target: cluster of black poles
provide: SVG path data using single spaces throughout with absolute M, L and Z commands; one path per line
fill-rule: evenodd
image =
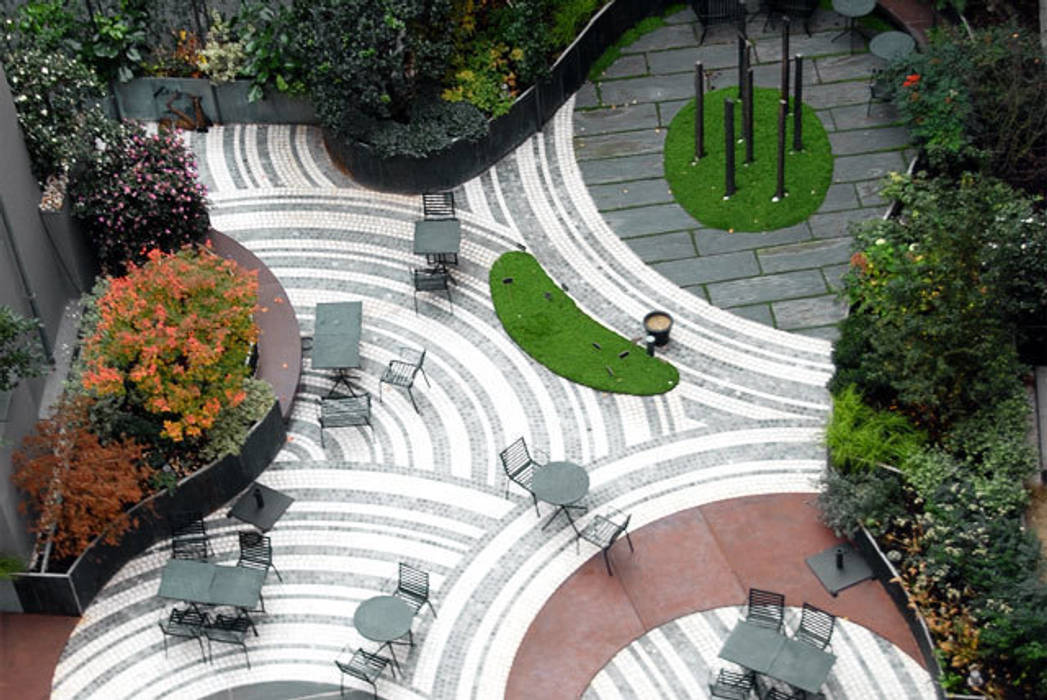
M 745 164 L 754 162 L 753 108 L 753 70 L 749 59 L 754 46 L 748 41 L 744 13 L 742 13 L 738 25 L 738 86 L 742 111 L 742 138 L 745 143 Z M 782 17 L 782 36 L 781 86 L 778 115 L 777 166 L 777 187 L 773 201 L 779 201 L 786 196 L 785 183 L 785 161 L 786 119 L 789 109 L 789 42 L 790 22 L 788 17 Z M 725 176 L 725 200 L 736 192 L 735 173 L 735 105 L 738 100 L 727 98 L 724 102 Z M 706 155 L 704 144 L 704 107 L 705 75 L 702 62 L 695 62 L 695 86 L 696 102 L 695 125 L 695 162 Z M 795 67 L 793 110 L 793 151 L 802 151 L 802 75 L 803 55 L 798 53 L 793 60 Z

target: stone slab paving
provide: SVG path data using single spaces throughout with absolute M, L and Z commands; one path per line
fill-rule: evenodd
M 705 227 L 672 201 L 661 160 L 665 131 L 673 116 L 693 95 L 693 66 L 699 59 L 712 74 L 712 88 L 735 82 L 737 54 L 732 27 L 713 26 L 700 47 L 701 28 L 690 8 L 668 17 L 667 24 L 622 50 L 622 56 L 595 81 L 584 86 L 575 99 L 574 141 L 581 173 L 606 223 L 645 263 L 696 296 L 755 321 L 832 340 L 836 337 L 835 325 L 846 309 L 834 299 L 840 267 L 850 257 L 849 223 L 882 216 L 886 204 L 878 193 L 880 180 L 891 171 L 904 171 L 912 155 L 906 130 L 897 125 L 897 115 L 891 104 L 873 103 L 867 116 L 869 75 L 884 63 L 855 41 L 855 53 L 849 53 L 845 40 L 833 41 L 844 23 L 835 13 L 818 10 L 811 22 L 812 36 L 794 26 L 789 53 L 805 55 L 805 104 L 814 109 L 828 132 L 835 156 L 833 182 L 821 207 L 807 222 L 778 231 L 733 234 Z M 764 28 L 763 17 L 749 21 L 748 29 L 756 47 L 755 82 L 760 85 L 777 87 L 780 74 L 780 35 Z

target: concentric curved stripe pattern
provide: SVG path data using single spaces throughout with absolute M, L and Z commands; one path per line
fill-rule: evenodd
M 741 669 L 717 658 L 718 652 L 742 612 L 742 608 L 732 606 L 688 615 L 656 628 L 622 649 L 597 675 L 583 696 L 583 700 L 621 700 L 625 698 L 660 698 L 664 700 L 690 700 L 709 696 L 709 684 L 721 668 Z M 837 620 L 831 642 L 831 651 L 837 658 L 831 676 L 821 692 L 827 700 L 846 698 L 863 698 L 884 700 L 934 696 L 929 677 L 922 667 L 905 654 L 898 654 L 889 642 L 860 626 L 845 620 Z M 795 608 L 786 608 L 785 625 L 788 630 L 796 630 L 801 612 Z
M 386 386 L 374 404 L 373 428 L 327 429 L 323 449 L 318 421 L 320 399 L 332 385 L 332 373 L 311 369 L 307 353 L 286 446 L 259 480 L 297 499 L 270 533 L 283 583 L 270 574 L 264 592 L 267 614 L 258 616 L 258 637 L 248 638 L 251 671 L 237 647 L 216 645 L 213 666 L 201 662 L 194 643 L 174 644 L 165 658 L 157 623 L 165 604 L 156 594 L 169 543 L 162 542 L 127 565 L 88 608 L 63 655 L 52 682 L 54 698 L 197 697 L 244 685 L 279 680 L 339 684 L 333 660 L 344 647 L 371 646 L 353 630 L 352 615 L 359 601 L 394 587 L 398 560 L 430 571 L 438 616 L 421 613 L 402 678 L 382 677 L 380 691 L 388 698 L 501 698 L 516 647 L 544 602 L 581 562 L 564 523 L 542 532 L 526 494 L 506 487 L 497 452 L 521 435 L 551 456 L 585 464 L 592 479 L 587 504 L 596 511 L 609 504 L 633 511 L 636 527 L 673 512 L 717 499 L 780 491 L 811 491 L 825 461 L 819 435 L 828 410 L 829 344 L 777 331 L 713 308 L 650 271 L 605 227 L 581 181 L 572 150 L 571 103 L 544 130 L 491 170 L 455 191 L 464 236 L 451 307 L 445 297 L 420 293 L 415 314 L 409 269 L 421 262 L 411 252 L 412 222 L 420 217 L 420 198 L 376 193 L 352 184 L 327 158 L 317 129 L 300 126 L 232 126 L 186 136 L 211 192 L 213 225 L 248 247 L 273 270 L 290 296 L 304 336 L 310 336 L 317 302 L 363 300 L 362 368 L 357 385 L 378 397 L 380 372 L 402 347 L 427 348 L 426 376 L 414 385 L 417 414 L 404 391 Z M 640 318 L 654 308 L 670 311 L 676 322 L 663 356 L 680 367 L 681 385 L 666 395 L 644 398 L 599 393 L 563 380 L 535 363 L 504 334 L 489 302 L 487 271 L 498 255 L 524 245 L 590 314 L 626 337 L 641 335 Z M 220 562 L 234 564 L 237 523 L 222 511 L 208 519 Z

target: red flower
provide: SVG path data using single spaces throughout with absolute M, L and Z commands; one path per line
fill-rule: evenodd
M 917 74 L 909 74 L 906 78 L 902 85 L 903 88 L 907 88 L 915 86 L 920 80 L 921 75 Z

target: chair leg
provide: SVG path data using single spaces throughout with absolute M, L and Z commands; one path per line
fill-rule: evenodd
M 452 315 L 454 314 L 453 300 L 452 297 L 451 292 L 449 287 L 446 289 Z
M 279 571 L 275 565 L 271 562 L 270 561 L 269 565 L 272 570 L 277 574 L 278 578 L 278 579 L 282 584 L 282 577 Z
M 374 681 L 367 681 L 372 685 L 373 691 L 373 700 L 378 700 L 377 691 L 377 687 Z
M 420 413 L 420 412 L 414 399 L 412 391 L 410 386 L 406 387 L 408 394 L 416 413 Z
M 613 577 L 613 573 L 609 562 L 608 551 L 607 549 L 603 549 L 603 556 L 605 563 L 607 569 L 608 575 Z
M 538 503 L 536 495 L 532 492 L 531 494 L 537 514 L 539 518 L 541 517 L 539 508 L 538 507 Z
M 428 387 L 432 387 L 431 386 L 424 368 L 420 367 L 419 366 L 419 370 L 420 370 L 422 375 L 425 380 Z
M 340 673 L 340 697 L 344 697 L 344 673 Z
M 427 597 L 426 602 L 426 604 L 430 607 L 435 619 L 437 615 L 435 608 L 429 599 Z
M 259 602 L 261 610 L 261 612 L 265 613 L 264 600 L 264 598 L 260 592 L 259 594 Z
M 414 300 L 413 298 L 414 304 L 414 308 L 416 315 L 418 315 L 417 296 L 417 289 L 414 293 Z
M 703 31 L 699 41 L 699 45 L 702 45 L 706 36 L 708 28 L 706 24 L 703 24 Z
M 633 552 L 635 551 L 633 545 L 632 541 L 631 543 L 631 538 L 628 532 L 623 533 L 625 534 L 627 541 L 630 547 L 630 551 Z
M 379 386 L 379 401 L 382 402 L 382 390 L 384 382 L 380 381 Z
M 166 634 L 167 633 L 164 633 L 162 638 L 165 656 L 166 658 L 168 653 L 167 649 Z

